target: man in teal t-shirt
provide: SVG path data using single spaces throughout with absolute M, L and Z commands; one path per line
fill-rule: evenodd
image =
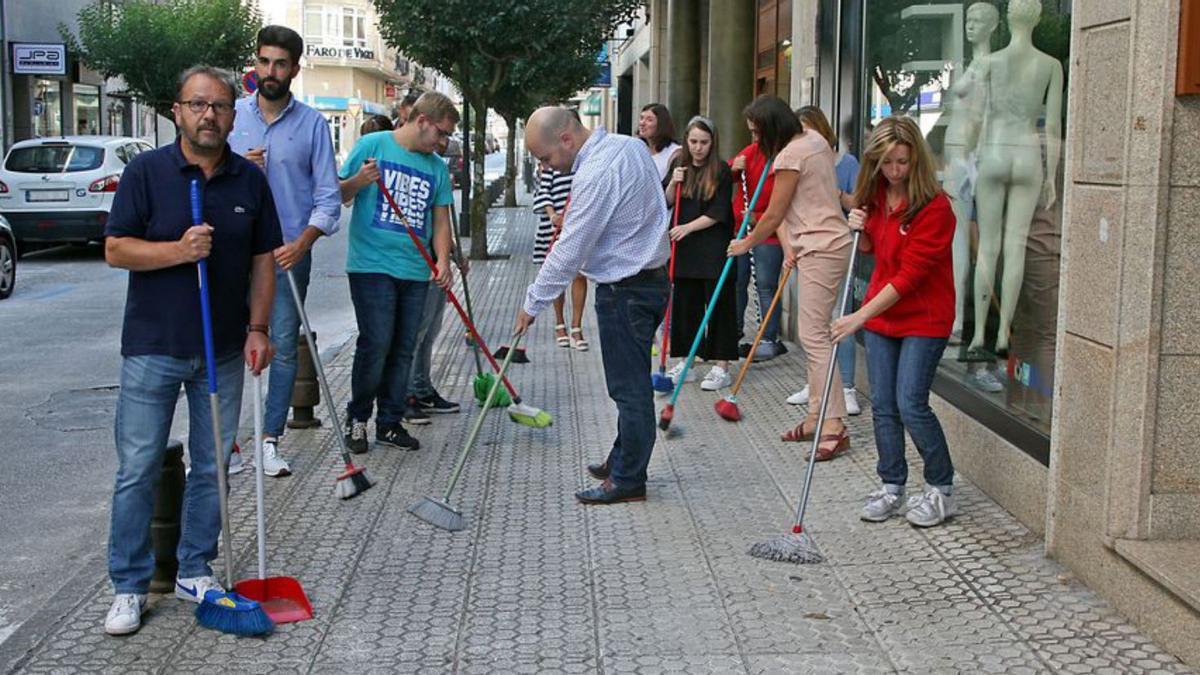
M 378 401 L 375 442 L 407 450 L 417 450 L 420 444 L 401 427 L 411 366 L 429 281 L 448 289 L 452 280 L 450 260 L 451 241 L 449 206 L 452 202 L 451 180 L 445 163 L 435 154 L 439 139 L 452 135 L 460 117 L 452 102 L 444 95 L 432 91 L 421 96 L 411 110 L 408 123 L 396 131 L 371 133 L 359 140 L 339 172 L 343 202 L 353 199 L 346 268 L 359 331 L 352 371 L 352 396 L 347 408 L 348 421 L 347 444 L 353 453 L 367 452 L 367 424 Z M 411 227 L 437 261 L 434 275 L 405 229 Z M 381 177 L 402 213 L 397 215 L 375 181 Z

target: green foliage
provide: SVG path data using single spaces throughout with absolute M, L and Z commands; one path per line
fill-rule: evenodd
M 261 15 L 252 3 L 242 0 L 114 0 L 110 2 L 97 1 L 78 12 L 79 36 L 75 37 L 64 24 L 58 27 L 63 39 L 88 67 L 108 77 L 122 77 L 135 98 L 169 118 L 179 73 L 194 65 L 205 64 L 239 72 L 253 53 L 257 32 L 262 24 Z

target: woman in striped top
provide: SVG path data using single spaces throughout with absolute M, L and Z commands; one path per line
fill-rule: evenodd
M 571 189 L 573 174 L 559 172 L 544 166 L 540 173 L 539 186 L 534 196 L 533 208 L 540 219 L 535 239 L 533 258 L 535 264 L 542 264 L 556 237 L 555 233 L 562 227 L 564 211 Z M 580 351 L 588 351 L 589 345 L 583 335 L 581 327 L 587 292 L 587 280 L 581 275 L 577 275 L 571 285 L 572 311 L 571 327 L 568 333 L 564 313 L 564 296 L 559 296 L 553 303 L 556 316 L 555 332 L 557 346 L 570 347 Z

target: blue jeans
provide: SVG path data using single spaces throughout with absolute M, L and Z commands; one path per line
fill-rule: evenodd
M 276 268 L 275 293 L 270 321 L 271 339 L 276 351 L 268 372 L 268 387 L 264 411 L 264 435 L 278 437 L 284 433 L 297 369 L 297 351 L 299 336 L 298 332 L 301 321 L 285 271 Z M 309 252 L 293 267 L 292 271 L 302 302 L 306 297 L 311 272 L 312 256 Z
M 660 268 L 611 284 L 597 284 L 595 308 L 608 394 L 618 408 L 618 431 L 608 458 L 612 482 L 621 487 L 640 487 L 647 481 L 647 470 L 656 438 L 656 423 L 653 392 L 646 374 L 651 368 L 651 346 L 657 326 L 663 321 L 669 296 L 669 284 L 665 270 Z
M 421 323 L 418 329 L 417 342 L 411 372 L 409 392 L 418 398 L 428 398 L 433 396 L 436 392 L 431 380 L 431 374 L 433 346 L 440 332 L 447 301 L 446 292 L 436 284 L 430 283 L 426 294 Z
M 871 395 L 873 423 L 878 455 L 877 473 L 885 486 L 905 486 L 908 470 L 905 458 L 905 428 L 909 432 L 924 462 L 924 477 L 926 487 L 950 488 L 954 471 L 943 430 L 929 403 L 930 386 L 948 339 L 919 337 L 892 338 L 864 330 Z
M 753 248 L 754 268 L 757 293 L 761 310 L 765 314 L 773 299 L 778 286 L 783 258 L 782 246 L 776 244 L 759 244 Z M 748 302 L 748 288 L 750 280 L 750 255 L 737 258 L 737 283 L 735 287 L 735 294 L 737 305 L 738 334 L 744 338 L 744 317 Z M 763 340 L 771 342 L 778 341 L 781 309 L 777 308 L 767 325 Z
M 405 410 L 409 378 L 429 282 L 398 279 L 385 274 L 371 273 L 349 273 L 348 278 L 359 331 L 352 368 L 352 395 L 346 411 L 350 420 L 365 422 L 370 419 L 378 400 L 377 426 L 399 425 Z
M 208 562 L 216 557 L 220 520 L 210 404 L 204 359 L 145 355 L 124 358 L 115 421 L 115 441 L 118 464 L 113 494 L 109 546 L 109 574 L 116 593 L 146 593 L 154 571 L 154 559 L 150 544 L 150 524 L 165 451 L 181 385 L 188 400 L 190 469 L 184 493 L 180 538 L 177 549 L 178 577 L 187 578 L 212 574 Z M 239 423 L 243 378 L 243 357 L 238 351 L 217 358 L 218 388 L 223 451 L 228 460 Z

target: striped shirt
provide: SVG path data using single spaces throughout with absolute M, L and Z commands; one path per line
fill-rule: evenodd
M 626 136 L 610 134 L 599 126 L 591 134 L 575 158 L 571 203 L 558 239 L 527 292 L 523 311 L 535 317 L 564 291 L 573 278 L 580 272 L 595 283 L 614 283 L 645 270 L 665 266 L 670 254 L 667 232 L 667 213 L 658 172 L 642 141 Z
M 533 207 L 539 218 L 539 225 L 534 244 L 533 260 L 537 263 L 542 263 L 549 251 L 553 236 L 553 226 L 545 208 L 550 207 L 558 214 L 563 211 L 570 193 L 573 177 L 573 173 L 561 173 L 551 169 L 546 169 L 540 172 L 539 186 L 534 196 Z

